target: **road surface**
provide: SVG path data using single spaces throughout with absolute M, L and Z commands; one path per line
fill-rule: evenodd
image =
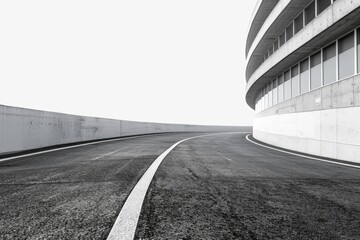
M 182 139 L 197 134 L 164 134 L 162 135 L 152 135 L 106 143 L 91 145 L 7 161 L 0 164 L 0 239 L 105 239 L 109 232 L 127 196 L 145 171 L 157 157 L 174 143 Z
M 183 143 L 171 152 L 159 168 L 152 182 L 145 200 L 137 229 L 136 238 L 147 239 L 304 239 L 360 239 L 360 169 L 341 166 L 303 158 L 261 147 L 249 142 L 245 138 L 246 134 L 231 134 L 227 135 L 218 135 L 195 139 Z
M 166 156 L 156 173 L 145 198 L 136 233 L 136 239 L 360 239 L 360 169 L 353 168 L 317 161 L 261 147 L 245 140 L 246 133 L 213 135 L 189 140 L 180 144 Z M 146 170 L 157 157 L 173 144 L 183 139 L 203 134 L 181 133 L 148 136 L 69 149 L 0 163 L 0 239 L 106 239 L 122 206 L 130 192 Z

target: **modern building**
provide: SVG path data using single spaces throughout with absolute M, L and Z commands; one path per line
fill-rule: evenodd
M 246 43 L 246 56 L 247 60 L 246 77 L 247 84 L 246 95 L 246 100 L 249 106 L 256 110 L 256 117 L 254 121 L 253 135 L 258 140 L 284 148 L 319 156 L 351 161 L 360 162 L 360 30 L 360 0 L 259 0 L 251 20 Z

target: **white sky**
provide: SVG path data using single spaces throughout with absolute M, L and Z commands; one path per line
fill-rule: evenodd
M 121 1 L 65 0 L 53 1 L 45 0 L 19 1 L 0 1 L 0 104 L 14 106 L 82 115 L 141 121 L 179 123 L 227 125 L 251 125 L 254 112 L 245 102 L 245 44 L 248 26 L 256 1 L 228 0 L 145 0 Z

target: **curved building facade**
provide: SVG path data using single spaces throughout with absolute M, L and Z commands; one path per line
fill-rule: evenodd
M 360 162 L 360 0 L 259 0 L 250 24 L 246 46 L 246 57 L 247 61 L 246 74 L 247 87 L 246 92 L 246 101 L 256 112 L 253 129 L 253 135 L 258 140 L 281 147 L 314 155 L 356 162 Z

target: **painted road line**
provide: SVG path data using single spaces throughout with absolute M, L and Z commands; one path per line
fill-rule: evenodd
M 161 163 L 164 159 L 175 147 L 184 142 L 192 139 L 223 134 L 227 134 L 244 133 L 242 132 L 231 132 L 227 133 L 217 133 L 197 136 L 184 139 L 174 144 L 160 155 L 151 165 L 144 174 L 133 189 L 128 197 L 121 210 L 108 236 L 107 240 L 133 240 L 135 235 L 136 228 L 144 200 L 149 186 L 157 170 Z
M 250 139 L 249 136 L 253 134 L 248 134 L 246 137 L 246 139 L 250 142 L 259 146 L 280 152 L 289 154 L 313 160 L 325 162 L 327 163 L 339 165 L 349 167 L 360 169 L 360 166 L 356 165 L 349 164 L 345 163 L 323 159 L 321 158 L 308 156 L 288 151 L 275 148 L 258 143 Z
M 146 137 L 144 136 L 129 136 L 131 137 L 126 137 L 108 140 L 100 140 L 95 142 L 80 144 L 70 146 L 66 147 L 62 147 L 48 150 L 41 151 L 33 153 L 27 154 L 11 157 L 0 159 L 0 162 L 17 159 L 27 157 L 34 156 L 47 153 L 63 150 L 81 147 L 86 146 L 93 145 L 101 143 L 105 143 L 109 142 L 120 141 L 135 138 Z M 148 136 L 150 135 L 145 135 Z
M 123 148 L 110 152 L 102 155 L 95 158 L 91 159 L 91 161 L 94 161 L 102 158 L 113 154 L 118 152 L 126 148 L 127 147 L 123 147 Z

